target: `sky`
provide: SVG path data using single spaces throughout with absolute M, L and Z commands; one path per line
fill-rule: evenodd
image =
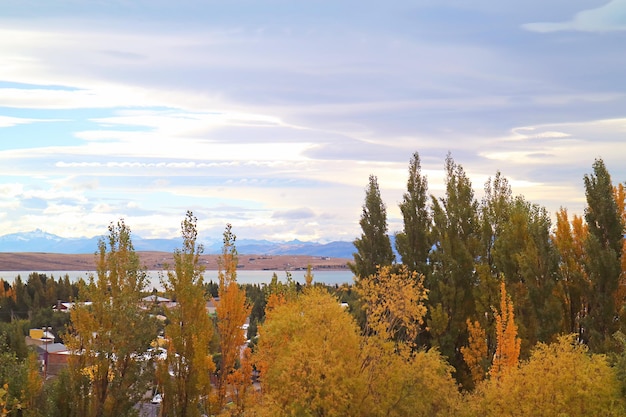
M 403 229 L 398 206 L 406 189 L 409 160 L 418 151 L 433 196 L 443 197 L 444 161 L 448 152 L 466 171 L 480 200 L 485 182 L 499 171 L 510 181 L 514 194 L 547 208 L 552 215 L 561 207 L 582 215 L 585 205 L 583 176 L 591 172 L 594 159 L 603 158 L 615 184 L 626 178 L 626 0 L 506 0 L 272 1 L 152 0 L 3 0 L 0 4 L 0 235 L 37 229 L 65 237 L 102 236 L 109 224 L 123 218 L 134 234 L 148 239 L 180 236 L 180 223 L 189 209 L 197 216 L 200 236 L 219 239 L 228 222 L 239 239 L 331 241 L 355 239 L 360 233 L 359 220 L 370 173 L 377 177 L 392 233 Z

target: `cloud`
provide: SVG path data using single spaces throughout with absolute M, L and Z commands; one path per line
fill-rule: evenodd
M 303 207 L 301 208 L 293 209 L 285 211 L 277 211 L 272 215 L 272 219 L 296 220 L 309 219 L 316 217 L 315 212 L 311 209 L 307 207 Z
M 57 122 L 63 120 L 45 119 L 38 119 L 24 118 L 4 116 L 0 115 L 0 128 L 4 128 L 27 124 L 43 122 Z
M 521 26 L 525 29 L 531 31 L 542 33 L 565 31 L 598 32 L 623 31 L 626 30 L 626 0 L 613 0 L 608 3 L 598 8 L 585 10 L 575 14 L 571 20 L 560 22 L 547 22 L 529 23 Z

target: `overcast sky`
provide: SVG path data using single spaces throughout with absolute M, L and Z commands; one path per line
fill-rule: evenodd
M 466 170 L 480 199 L 485 180 L 500 170 L 518 194 L 554 213 L 561 205 L 580 215 L 585 207 L 583 181 L 595 158 L 603 158 L 615 183 L 626 181 L 626 0 L 535 0 L 293 1 L 126 0 L 108 1 L 57 0 L 3 0 L 0 4 L 0 234 L 39 229 L 66 237 L 105 235 L 107 224 L 123 217 L 136 236 L 149 237 L 177 237 L 186 209 L 198 215 L 200 235 L 219 238 L 227 222 L 239 238 L 265 238 L 275 240 L 352 240 L 360 234 L 359 220 L 369 173 L 377 176 L 388 213 L 390 232 L 403 228 L 398 207 L 405 190 L 410 156 L 418 150 L 431 193 L 441 197 L 444 160 L 448 151 Z

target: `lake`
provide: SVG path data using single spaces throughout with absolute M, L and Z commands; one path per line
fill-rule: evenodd
M 237 270 L 237 282 L 241 284 L 261 284 L 270 282 L 273 274 L 276 273 L 280 281 L 285 281 L 286 277 L 285 271 L 275 270 Z M 353 273 L 349 270 L 313 270 L 314 282 L 323 283 L 329 285 L 341 284 L 346 283 L 353 284 Z M 59 277 L 63 277 L 67 274 L 71 281 L 75 281 L 82 277 L 86 280 L 93 271 L 36 271 L 58 280 Z M 32 271 L 0 271 L 0 278 L 12 284 L 18 274 L 25 283 Z M 163 271 L 148 271 L 150 283 L 147 289 L 157 288 L 158 291 L 162 289 L 160 282 L 159 275 Z M 304 284 L 306 271 L 300 270 L 290 272 L 294 281 Z M 213 270 L 209 270 L 204 273 L 205 282 L 212 281 L 217 282 L 218 272 Z

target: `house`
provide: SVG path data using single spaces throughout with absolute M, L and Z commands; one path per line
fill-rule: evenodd
M 52 307 L 53 311 L 58 311 L 65 312 L 69 313 L 72 308 L 76 305 L 80 305 L 89 306 L 93 303 L 91 302 L 84 302 L 80 303 L 68 302 L 63 302 L 59 300 L 56 305 Z
M 177 303 L 167 298 L 159 296 L 156 294 L 152 294 L 142 298 L 143 305 L 147 307 L 151 305 L 156 305 L 168 308 L 174 308 Z
M 67 347 L 63 343 L 54 343 L 55 337 L 48 329 L 30 329 L 29 334 L 26 338 L 26 344 L 35 347 L 42 367 L 41 370 L 46 377 L 58 375 L 63 368 L 67 365 L 70 353 Z

